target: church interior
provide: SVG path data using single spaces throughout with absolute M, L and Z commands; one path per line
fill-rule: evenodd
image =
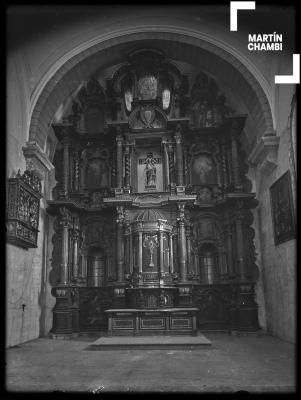
M 205 339 L 215 347 L 223 337 L 233 338 L 243 350 L 253 340 L 275 340 L 289 352 L 287 381 L 293 381 L 293 348 L 296 338 L 296 220 L 296 90 L 293 84 L 275 85 L 274 75 L 291 75 L 294 46 L 294 9 L 258 6 L 256 11 L 239 13 L 239 28 L 236 33 L 229 30 L 229 6 L 177 6 L 139 6 L 11 7 L 8 11 L 7 98 L 6 269 L 6 348 L 18 350 L 42 340 L 45 346 L 67 348 L 78 340 L 85 345 L 99 337 L 117 343 L 145 344 L 150 337 L 154 346 L 169 340 L 173 343 Z M 283 51 L 257 52 L 247 50 L 248 33 L 275 32 L 283 33 Z M 110 375 L 118 380 L 117 371 Z

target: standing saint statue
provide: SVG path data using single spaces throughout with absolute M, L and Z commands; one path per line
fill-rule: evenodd
M 156 172 L 155 161 L 152 153 L 148 153 L 147 156 L 145 163 L 146 164 L 145 168 L 146 178 L 146 186 L 151 186 L 155 187 L 156 185 Z

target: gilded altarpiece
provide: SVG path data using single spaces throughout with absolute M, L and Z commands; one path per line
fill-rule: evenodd
M 57 186 L 54 190 L 53 199 L 48 201 L 48 211 L 55 219 L 55 233 L 53 239 L 52 275 L 53 294 L 56 298 L 52 334 L 66 336 L 81 332 L 100 331 L 110 335 L 196 334 L 198 330 L 238 330 L 253 331 L 258 329 L 257 306 L 254 300 L 254 287 L 257 277 L 255 256 L 252 208 L 256 207 L 257 201 L 246 176 L 247 168 L 239 141 L 247 116 L 235 114 L 215 81 L 202 72 L 193 80 L 182 72 L 158 49 L 136 49 L 128 54 L 127 60 L 105 82 L 105 88 L 93 77 L 82 87 L 74 101 L 71 114 L 60 123 L 52 124 L 59 142 L 55 157 Z

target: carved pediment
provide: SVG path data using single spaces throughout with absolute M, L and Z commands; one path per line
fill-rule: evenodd
M 164 113 L 159 109 L 161 108 L 148 104 L 142 104 L 134 110 L 130 116 L 129 121 L 129 126 L 131 131 L 135 131 L 164 130 L 167 124 L 167 119 Z

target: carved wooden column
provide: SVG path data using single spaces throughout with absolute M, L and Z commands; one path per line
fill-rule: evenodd
M 123 139 L 121 135 L 119 135 L 116 137 L 117 147 L 116 164 L 117 172 L 116 170 L 117 180 L 117 189 L 122 189 L 123 185 L 123 181 L 122 183 L 123 177 L 123 161 L 122 163 L 123 158 L 122 151 Z
M 130 262 L 131 264 L 130 257 L 131 259 L 130 252 L 131 254 L 130 241 L 130 235 L 131 237 L 130 230 L 130 226 L 129 222 L 126 222 L 125 225 L 124 238 L 125 236 L 125 271 L 127 274 L 130 273 L 131 268 L 130 267 Z
M 160 258 L 160 272 L 161 274 L 164 273 L 164 235 L 162 227 L 162 225 L 159 221 L 159 240 Z
M 130 248 L 130 272 L 132 275 L 133 271 L 133 263 L 134 259 L 133 244 L 133 237 L 132 230 L 130 227 L 130 234 L 129 238 Z
M 83 280 L 84 281 L 87 277 L 87 254 L 85 253 L 86 254 L 82 254 L 82 261 L 80 271 L 80 276 L 81 280 Z
M 63 168 L 62 175 L 62 194 L 65 198 L 66 197 L 68 196 L 69 184 L 69 140 L 67 136 L 66 135 L 62 141 L 63 149 L 63 157 L 62 170 Z
M 179 269 L 178 264 L 178 228 L 175 228 L 172 235 L 173 247 L 173 262 L 174 272 L 178 272 Z
M 191 266 L 192 262 L 191 261 L 191 230 L 190 223 L 187 223 L 186 228 L 186 237 L 187 255 L 187 269 L 188 273 L 192 273 L 193 272 Z
M 242 190 L 241 180 L 240 173 L 240 169 L 238 151 L 238 147 L 237 140 L 238 134 L 236 130 L 232 130 L 231 135 L 231 145 L 232 165 L 234 184 L 234 188 L 239 191 Z
M 124 280 L 124 236 L 123 232 L 124 216 L 124 210 L 123 206 L 117 206 L 117 221 L 116 219 L 117 225 L 117 281 L 119 282 L 123 282 Z
M 80 173 L 80 185 L 79 183 L 80 188 L 80 192 L 83 192 L 85 188 L 85 176 L 86 160 L 83 158 L 81 158 L 79 163 Z M 85 157 L 85 155 L 82 156 Z
M 230 278 L 234 278 L 235 276 L 235 271 L 232 252 L 233 251 L 232 242 L 232 227 L 230 221 L 230 217 L 227 222 L 226 229 L 226 241 L 227 249 L 228 269 L 228 273 Z
M 223 179 L 223 183 L 224 187 L 228 187 L 229 184 L 228 179 L 227 168 L 226 149 L 226 145 L 224 144 L 222 144 L 222 163 Z
M 218 246 L 218 258 L 219 274 L 219 278 L 220 280 L 224 280 L 227 279 L 228 275 L 227 267 L 226 256 L 223 245 L 222 241 L 219 241 Z
M 184 176 L 183 181 L 184 179 L 184 185 L 188 185 L 189 184 L 188 169 L 188 152 L 187 147 L 184 147 L 183 150 L 184 159 L 183 163 L 183 167 L 184 171 L 183 172 Z
M 164 179 L 165 185 L 165 190 L 168 190 L 170 182 L 169 169 L 169 157 L 167 149 L 167 143 L 166 138 L 162 140 L 163 149 L 164 159 L 165 181 Z
M 199 263 L 199 258 L 198 254 L 197 249 L 194 249 L 194 271 L 195 275 L 199 277 L 200 276 Z
M 185 223 L 185 205 L 183 204 L 178 204 L 178 216 L 177 218 L 179 231 L 178 242 L 179 255 L 180 273 L 180 281 L 182 282 L 186 282 L 187 280 L 187 251 L 186 244 Z
M 176 151 L 177 171 L 177 186 L 183 186 L 184 182 L 183 181 L 183 160 L 182 141 L 182 137 L 180 129 L 180 127 L 177 127 L 177 130 L 175 135 L 176 145 Z
M 126 191 L 129 192 L 130 190 L 130 148 L 128 144 L 126 144 L 125 149 L 125 153 L 124 157 L 125 161 L 125 183 L 124 181 Z
M 69 256 L 68 250 L 69 252 L 69 233 L 70 219 L 68 211 L 65 207 L 59 209 L 62 216 L 61 218 L 62 234 L 61 262 L 60 267 L 60 284 L 67 285 L 69 282 L 69 268 L 68 264 Z
M 79 157 L 78 152 L 74 152 L 73 154 L 74 168 L 74 191 L 79 191 Z
M 76 219 L 73 232 L 73 267 L 72 276 L 75 281 L 78 277 L 79 266 L 78 263 L 78 252 L 79 232 L 79 223 L 78 219 Z
M 171 232 L 169 235 L 169 243 L 170 259 L 169 257 L 170 261 L 170 273 L 173 274 L 174 272 L 174 262 L 173 245 L 173 235 Z
M 175 175 L 174 156 L 174 150 L 172 144 L 168 144 L 168 155 L 169 173 L 169 183 L 170 187 L 173 187 L 175 184 Z
M 239 273 L 239 277 L 242 281 L 246 280 L 246 276 L 244 250 L 244 234 L 242 224 L 242 222 L 244 218 L 243 212 L 241 209 L 237 211 L 235 220 L 236 238 L 237 260 L 238 269 Z
M 143 251 L 142 236 L 142 232 L 140 229 L 139 234 L 138 252 L 138 265 L 139 273 L 142 273 L 143 267 L 143 256 L 142 249 Z

